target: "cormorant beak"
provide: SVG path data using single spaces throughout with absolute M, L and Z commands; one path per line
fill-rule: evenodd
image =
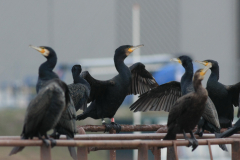
M 49 55 L 49 51 L 46 49 L 38 47 L 31 45 L 28 46 L 38 51 L 46 57 Z
M 182 61 L 178 58 L 174 58 L 170 59 L 170 61 L 174 61 L 180 63 L 182 66 Z
M 134 46 L 129 48 L 128 51 L 129 52 L 131 53 L 135 50 L 145 45 L 142 44 L 140 45 Z
M 195 60 L 195 62 L 202 64 L 205 66 L 208 66 L 210 69 L 212 67 L 212 63 L 211 62 L 201 61 Z
M 205 68 L 201 70 L 200 75 L 203 76 L 206 74 L 206 73 L 211 67 L 212 66 L 210 62 Z

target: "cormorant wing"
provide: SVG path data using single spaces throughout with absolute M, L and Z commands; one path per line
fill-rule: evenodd
M 130 70 L 132 75 L 132 83 L 129 89 L 128 95 L 129 94 L 134 94 L 134 95 L 138 94 L 142 94 L 150 90 L 150 89 L 155 87 L 158 86 L 158 85 L 151 73 L 150 73 L 145 69 L 145 65 L 141 64 L 143 63 L 138 62 L 129 67 Z
M 40 89 L 39 93 L 37 95 L 30 103 L 27 109 L 25 117 L 24 124 L 25 133 L 32 132 L 30 131 L 34 132 L 43 119 L 47 111 L 47 108 L 52 107 L 59 108 L 60 105 L 65 104 L 65 97 L 64 92 L 60 86 L 59 85 L 59 84 L 53 81 L 54 82 L 49 83 Z
M 107 86 L 111 86 L 115 85 L 115 82 L 110 80 L 104 81 L 97 80 L 92 77 L 89 73 L 88 71 L 83 71 L 85 72 L 82 72 L 80 76 L 86 80 L 87 80 L 91 87 L 90 96 L 89 100 L 88 98 L 88 103 L 95 100 L 99 97 L 100 97 L 105 94 L 106 90 L 109 87 Z
M 141 111 L 149 111 L 147 110 L 154 111 L 158 111 L 163 110 L 167 112 L 171 109 L 171 107 L 181 95 L 181 87 L 180 82 L 172 81 L 158 86 L 143 94 L 139 96 L 139 99 L 133 104 L 130 107 L 131 110 L 134 110 L 134 112 Z
M 225 87 L 230 95 L 231 95 L 232 99 L 232 103 L 236 108 L 237 106 L 240 107 L 239 104 L 239 99 L 240 85 L 240 81 L 239 83 L 232 85 L 225 85 Z M 238 108 L 238 112 L 237 116 L 239 119 L 240 115 L 240 108 Z
M 62 115 L 57 125 L 58 126 L 60 126 L 65 134 L 72 138 L 74 137 L 74 133 L 77 133 L 76 126 L 76 111 L 74 105 L 74 103 L 70 97 L 70 102 L 68 104 L 67 109 L 63 111 Z
M 206 102 L 204 111 L 202 115 L 203 118 L 209 122 L 214 125 L 218 128 L 221 128 L 220 125 L 218 116 L 217 111 L 214 104 L 210 98 L 208 96 L 207 102 Z
M 84 111 L 87 109 L 87 101 L 90 95 L 90 91 L 85 85 L 78 83 L 76 84 L 72 84 L 68 85 L 69 92 L 74 103 L 74 105 L 77 112 L 80 109 Z
M 192 93 L 188 94 L 179 98 L 176 102 L 171 108 L 169 113 L 167 126 L 168 126 L 173 123 L 177 123 L 175 122 L 179 120 L 177 119 L 182 116 L 184 116 L 185 111 L 191 106 L 192 102 L 192 94 L 190 94 Z

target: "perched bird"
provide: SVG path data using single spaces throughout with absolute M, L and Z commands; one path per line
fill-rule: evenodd
M 69 140 L 73 140 L 74 138 L 74 134 L 78 133 L 77 132 L 76 125 L 76 112 L 74 104 L 71 98 L 70 97 L 70 102 L 69 102 L 67 107 L 63 112 L 60 119 L 59 120 L 55 128 L 54 127 L 54 131 L 50 136 L 56 139 L 59 139 L 60 137 L 60 135 L 66 135 L 66 138 Z M 77 160 L 77 155 L 75 149 L 75 147 L 70 147 L 69 145 L 68 149 L 71 156 L 74 160 Z
M 50 139 L 49 138 L 46 132 L 54 128 L 58 122 L 64 110 L 70 99 L 67 86 L 66 84 L 58 79 L 54 79 L 52 80 L 47 82 L 39 91 L 37 95 L 30 103 L 27 108 L 24 121 L 23 130 L 21 135 L 21 139 L 32 139 L 33 137 L 37 137 L 43 141 L 49 147 L 49 143 L 41 136 L 45 136 L 46 139 Z M 13 148 L 9 155 L 15 154 L 20 151 L 24 149 L 24 147 L 22 146 L 18 146 Z
M 134 110 L 134 112 L 141 111 L 158 111 L 163 110 L 167 112 L 169 112 L 171 107 L 175 103 L 177 99 L 186 94 L 194 91 L 193 82 L 192 83 L 193 73 L 193 67 L 192 60 L 190 57 L 186 56 L 180 56 L 179 58 L 175 58 L 171 59 L 171 61 L 175 61 L 179 63 L 185 68 L 185 72 L 181 79 L 181 82 L 172 81 L 158 86 L 147 92 L 141 95 L 139 99 L 133 104 L 130 107 L 131 110 Z M 220 126 L 218 117 L 216 109 L 213 103 L 209 97 L 208 97 L 202 117 L 198 124 L 198 129 L 196 133 L 200 136 L 202 136 L 203 132 L 205 129 L 213 133 L 220 133 Z M 224 145 L 219 145 L 222 149 L 227 151 L 226 145 L 222 144 Z
M 206 65 L 210 65 L 211 67 L 211 73 L 209 78 L 207 82 L 207 86 L 206 89 L 208 90 L 209 96 L 213 102 L 216 108 L 218 115 L 220 124 L 222 128 L 225 128 L 232 127 L 232 123 L 234 116 L 234 112 L 233 105 L 235 106 L 239 106 L 239 101 L 238 101 L 240 89 L 240 82 L 234 85 L 225 85 L 219 82 L 218 83 L 219 77 L 219 66 L 217 61 L 211 60 L 206 60 L 201 62 L 199 61 L 195 61 L 202 64 L 206 66 Z M 238 108 L 238 118 L 240 115 L 240 111 Z
M 73 80 L 74 80 L 73 84 L 69 84 L 68 86 L 70 94 L 74 103 L 74 105 L 77 112 L 80 109 L 82 109 L 84 112 L 87 108 L 87 102 L 90 95 L 90 91 L 91 89 L 90 85 L 85 79 L 80 76 L 80 74 L 82 71 L 81 65 L 74 65 L 72 68 L 72 72 Z
M 77 116 L 77 119 L 80 120 L 90 117 L 96 119 L 102 119 L 102 123 L 106 125 L 106 132 L 112 128 L 116 129 L 117 132 L 120 132 L 121 128 L 120 126 L 114 122 L 114 116 L 116 112 L 120 106 L 127 95 L 132 94 L 141 94 L 153 88 L 157 84 L 155 80 L 151 74 L 147 71 L 142 63 L 134 63 L 131 67 L 127 67 L 124 63 L 124 59 L 129 55 L 136 49 L 144 45 L 133 46 L 127 45 L 123 45 L 125 46 L 121 46 L 115 50 L 114 61 L 116 69 L 119 73 L 119 74 L 111 79 L 106 81 L 102 81 L 94 79 L 87 71 L 81 73 L 82 77 L 87 80 L 91 87 L 89 102 L 93 102 L 88 107 L 82 114 Z M 111 124 L 106 124 L 103 118 L 111 118 Z
M 43 54 L 43 56 L 47 58 L 47 61 L 40 65 L 39 70 L 39 75 L 38 79 L 37 86 L 36 85 L 37 92 L 50 80 L 54 78 L 56 78 L 60 80 L 57 74 L 53 72 L 53 70 L 57 62 L 57 56 L 55 52 L 52 48 L 44 46 L 37 47 L 33 46 L 29 46 Z M 66 135 L 68 140 L 69 139 L 73 139 L 76 132 L 76 111 L 74 105 L 70 96 L 68 95 L 70 98 L 69 102 L 66 104 L 67 108 L 63 111 L 59 120 L 55 128 L 54 129 L 54 133 L 50 135 L 55 138 L 59 138 L 61 134 L 62 135 Z M 75 149 L 75 147 L 70 147 L 69 145 L 68 149 L 73 159 L 75 160 L 77 159 L 77 155 Z
M 185 139 L 189 141 L 190 145 L 192 145 L 192 151 L 196 149 L 198 145 L 198 142 L 192 132 L 193 128 L 194 129 L 203 113 L 205 108 L 205 104 L 207 100 L 208 96 L 207 90 L 202 86 L 201 82 L 204 78 L 205 73 L 206 73 L 209 68 L 207 67 L 204 69 L 200 69 L 195 72 L 193 82 L 194 91 L 187 94 L 179 98 L 171 108 L 169 113 L 167 127 L 168 125 L 168 131 L 166 135 L 163 139 L 166 140 L 175 140 L 176 138 L 176 134 L 179 133 L 183 133 Z M 185 133 L 189 132 L 192 138 L 188 138 Z

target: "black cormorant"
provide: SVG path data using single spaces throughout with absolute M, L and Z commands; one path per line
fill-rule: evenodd
M 91 87 L 90 97 L 89 101 L 92 102 L 88 108 L 81 115 L 77 116 L 77 119 L 80 120 L 90 117 L 96 119 L 102 119 L 104 124 L 104 118 L 112 118 L 111 121 L 112 121 L 110 125 L 106 125 L 107 130 L 113 127 L 118 132 L 121 130 L 120 126 L 115 123 L 113 118 L 116 112 L 120 106 L 127 95 L 132 94 L 141 94 L 149 90 L 157 84 L 155 80 L 150 73 L 146 70 L 144 65 L 141 62 L 133 64 L 131 67 L 127 67 L 124 62 L 124 59 L 129 55 L 136 49 L 144 45 L 133 46 L 127 45 L 123 45 L 125 46 L 121 46 L 115 50 L 114 60 L 115 66 L 119 74 L 111 79 L 106 81 L 100 81 L 95 79 L 86 71 L 81 74 L 82 77 L 88 81 Z
M 204 78 L 205 73 L 206 73 L 209 68 L 207 67 L 204 69 L 200 69 L 196 71 L 194 75 L 193 82 L 194 91 L 187 94 L 179 98 L 171 108 L 169 113 L 167 127 L 168 125 L 168 131 L 166 135 L 163 139 L 166 140 L 175 140 L 176 138 L 176 134 L 179 133 L 183 133 L 185 139 L 189 141 L 190 145 L 192 145 L 192 151 L 196 149 L 198 145 L 198 143 L 192 131 L 194 129 L 203 113 L 208 96 L 207 90 L 202 86 L 201 82 Z M 188 138 L 185 133 L 189 132 L 192 138 Z
M 27 108 L 24 121 L 23 130 L 21 135 L 21 139 L 32 139 L 33 137 L 37 137 L 42 140 L 48 146 L 48 142 L 44 139 L 42 137 L 43 135 L 47 139 L 49 139 L 47 134 L 47 130 L 48 131 L 54 128 L 59 120 L 62 114 L 62 113 L 67 106 L 66 104 L 68 103 L 70 99 L 67 86 L 66 84 L 58 79 L 54 79 L 49 81 L 39 90 L 39 91 L 37 95 L 30 103 Z M 15 154 L 20 151 L 24 149 L 24 147 L 22 146 L 18 146 L 13 148 L 9 155 Z
M 141 95 L 139 99 L 133 104 L 130 107 L 131 110 L 134 110 L 134 112 L 141 111 L 158 111 L 163 110 L 169 112 L 169 111 L 171 107 L 179 97 L 186 94 L 191 92 L 194 91 L 193 82 L 192 84 L 193 72 L 193 67 L 192 60 L 190 57 L 186 56 L 181 56 L 178 58 L 174 58 L 170 60 L 175 61 L 179 63 L 185 68 L 185 72 L 181 79 L 181 83 L 174 81 L 160 85 L 145 93 Z M 220 126 L 216 109 L 213 103 L 209 97 L 208 97 L 203 114 L 201 119 L 198 124 L 198 130 L 196 133 L 200 136 L 202 136 L 202 134 L 205 129 L 213 133 L 215 132 L 220 133 Z M 219 145 L 222 149 L 227 151 L 226 145 L 222 144 L 224 145 Z M 199 130 L 202 128 L 202 131 Z
M 211 73 L 209 78 L 207 82 L 207 86 L 206 89 L 208 90 L 209 96 L 213 102 L 216 108 L 218 115 L 220 124 L 222 128 L 225 128 L 232 127 L 232 123 L 234 116 L 234 112 L 233 105 L 235 106 L 239 106 L 239 101 L 238 101 L 240 89 L 240 82 L 234 85 L 225 85 L 219 82 L 218 83 L 219 77 L 219 66 L 217 61 L 211 60 L 206 60 L 201 62 L 199 61 L 195 61 L 202 64 L 206 66 L 207 65 L 211 65 Z M 238 118 L 240 113 L 238 108 Z
M 74 103 L 74 105 L 77 112 L 80 109 L 82 109 L 84 112 L 87 108 L 87 102 L 90 95 L 90 91 L 91 89 L 90 85 L 85 79 L 80 76 L 80 74 L 82 70 L 81 65 L 74 65 L 72 68 L 72 72 L 73 80 L 74 80 L 73 84 L 69 84 L 68 86 L 70 94 Z
M 57 56 L 55 52 L 52 48 L 44 46 L 37 47 L 33 46 L 29 46 L 43 54 L 43 56 L 47 58 L 47 61 L 40 65 L 39 70 L 39 75 L 38 79 L 37 86 L 36 85 L 37 93 L 45 84 L 45 83 L 54 78 L 60 79 L 59 78 L 58 76 L 53 70 L 57 62 Z M 73 139 L 76 132 L 76 124 L 75 126 L 76 118 L 76 113 L 74 105 L 71 99 L 67 105 L 67 109 L 63 112 L 59 121 L 54 129 L 54 133 L 50 135 L 55 138 L 60 138 L 58 137 L 62 134 L 67 136 L 67 139 Z M 68 148 L 71 155 L 73 159 L 77 159 L 77 155 L 74 147 L 69 146 Z

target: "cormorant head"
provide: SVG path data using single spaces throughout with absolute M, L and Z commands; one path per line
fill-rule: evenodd
M 38 47 L 30 45 L 29 47 L 30 47 L 38 51 L 45 57 L 48 59 L 54 56 L 56 56 L 56 55 L 55 51 L 51 48 L 46 46 L 40 46 Z
M 175 61 L 181 64 L 184 68 L 188 66 L 190 63 L 192 66 L 192 59 L 188 56 L 184 55 L 182 56 L 181 56 L 177 58 L 173 58 L 169 61 Z
M 204 68 L 205 69 L 200 69 L 195 72 L 194 77 L 193 79 L 196 80 L 201 80 L 202 81 L 203 80 L 206 73 L 210 67 L 209 66 L 209 65 Z
M 196 60 L 195 62 L 202 64 L 205 66 L 209 66 L 209 68 L 212 68 L 210 69 L 215 68 L 219 68 L 218 63 L 217 61 L 211 60 L 198 61 Z
M 78 76 L 82 71 L 81 65 L 74 65 L 71 70 L 73 75 L 76 76 Z
M 145 45 L 142 44 L 141 45 L 133 46 L 129 45 L 125 45 L 118 47 L 115 51 L 115 58 L 117 56 L 118 57 L 122 57 L 124 59 L 129 55 L 135 50 Z

